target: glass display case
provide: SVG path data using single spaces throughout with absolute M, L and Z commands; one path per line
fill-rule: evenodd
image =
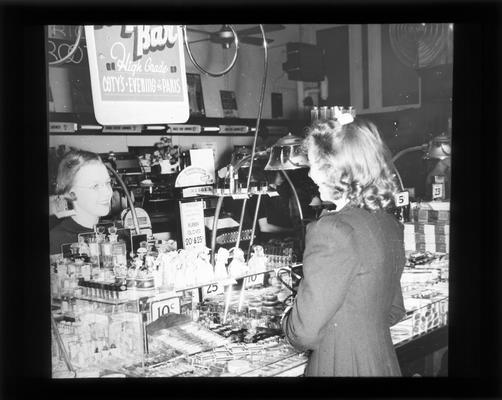
M 79 276 L 78 271 L 61 262 L 52 272 L 53 315 L 55 327 L 53 345 L 53 377 L 82 376 L 164 377 L 179 376 L 301 376 L 307 361 L 306 355 L 292 348 L 284 337 L 280 324 L 280 318 L 286 306 L 292 303 L 296 288 L 301 278 L 301 264 L 293 262 L 290 252 L 284 253 L 284 248 L 280 246 L 280 255 L 260 253 L 262 264 L 249 261 L 246 267 L 236 268 L 230 262 L 227 273 L 219 280 L 217 274 L 208 274 L 205 279 L 184 279 L 168 288 L 164 287 L 141 288 L 124 286 L 117 294 L 111 294 L 116 289 L 96 282 L 90 288 L 87 281 Z M 415 340 L 448 325 L 448 254 L 407 252 L 407 264 L 401 278 L 406 316 L 390 329 L 395 349 L 413 347 Z M 163 261 L 170 265 L 179 256 L 174 253 Z
M 53 321 L 52 359 L 53 377 L 57 377 L 59 371 L 73 370 L 78 378 L 82 372 L 99 376 L 106 370 L 114 371 L 120 366 L 143 361 L 145 356 L 144 345 L 145 338 L 141 314 L 138 301 L 125 301 L 121 303 L 113 303 L 77 298 L 73 298 L 69 309 L 54 311 L 52 315 Z

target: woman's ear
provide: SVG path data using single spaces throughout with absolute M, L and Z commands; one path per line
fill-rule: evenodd
M 72 202 L 77 200 L 77 198 L 74 192 L 70 192 L 63 195 L 63 197 L 67 200 Z

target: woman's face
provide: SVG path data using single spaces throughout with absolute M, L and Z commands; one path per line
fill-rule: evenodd
M 321 200 L 326 201 L 333 201 L 333 190 L 326 183 L 327 177 L 325 172 L 320 169 L 318 163 L 313 160 L 316 160 L 316 156 L 311 148 L 308 148 L 308 158 L 310 161 L 310 167 L 309 176 L 314 182 L 318 186 Z
M 107 170 L 104 164 L 97 162 L 92 162 L 81 167 L 75 176 L 71 191 L 75 193 L 77 199 L 73 202 L 76 211 L 79 212 L 80 210 L 94 216 L 101 217 L 107 215 L 110 210 L 110 202 L 112 195 L 111 181 Z

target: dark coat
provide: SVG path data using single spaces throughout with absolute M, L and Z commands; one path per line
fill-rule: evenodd
M 371 212 L 347 205 L 338 212 L 327 213 L 307 226 L 306 245 L 303 260 L 303 275 L 293 307 L 283 321 L 283 329 L 290 343 L 300 351 L 312 350 L 305 374 L 309 376 L 400 376 L 401 372 L 391 338 L 389 327 L 399 321 L 405 314 L 400 281 L 405 262 L 402 225 L 395 217 L 384 211 Z

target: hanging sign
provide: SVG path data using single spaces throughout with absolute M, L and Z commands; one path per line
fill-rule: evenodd
M 180 215 L 183 246 L 185 249 L 192 248 L 204 248 L 206 243 L 204 221 L 203 201 L 191 201 L 189 202 L 179 202 L 180 210 Z
M 185 123 L 189 117 L 189 109 L 182 34 L 180 26 L 164 25 L 90 25 L 85 27 L 91 82 L 94 111 L 96 119 L 101 125 L 124 125 L 170 123 Z

